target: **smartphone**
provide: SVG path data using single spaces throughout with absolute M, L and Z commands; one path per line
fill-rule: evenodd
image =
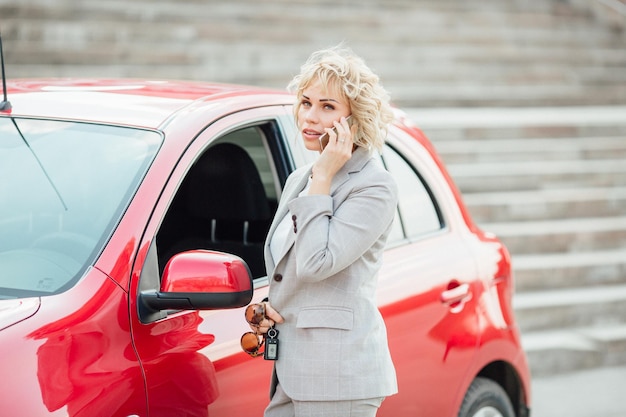
M 326 146 L 327 146 L 329 138 L 329 135 L 326 131 L 324 134 L 319 137 L 320 149 L 320 151 L 323 151 Z M 351 119 L 351 115 L 350 115 L 346 117 L 346 121 L 348 122 L 349 126 L 351 126 L 350 119 Z M 332 128 L 335 133 L 337 133 L 337 131 L 336 127 Z

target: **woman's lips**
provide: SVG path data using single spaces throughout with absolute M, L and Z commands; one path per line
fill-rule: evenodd
M 302 132 L 302 134 L 305 138 L 313 140 L 317 140 L 322 134 L 323 133 L 314 130 L 308 129 L 304 129 Z

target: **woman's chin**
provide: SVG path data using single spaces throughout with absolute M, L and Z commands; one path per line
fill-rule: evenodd
M 320 150 L 320 145 L 318 140 L 305 140 L 304 143 L 306 149 L 311 151 L 315 151 L 319 152 Z

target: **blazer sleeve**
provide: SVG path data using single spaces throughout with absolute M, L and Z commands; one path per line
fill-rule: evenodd
M 296 277 L 307 282 L 321 281 L 344 269 L 372 250 L 376 243 L 384 246 L 386 235 L 395 214 L 397 202 L 397 187 L 391 175 L 383 168 L 375 164 L 368 164 L 370 168 L 350 174 L 350 178 L 331 195 L 311 195 L 298 197 L 290 201 L 288 205 L 294 219 L 295 242 L 294 246 L 297 266 Z

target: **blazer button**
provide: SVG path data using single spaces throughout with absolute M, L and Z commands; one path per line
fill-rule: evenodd
M 274 281 L 279 282 L 281 282 L 283 278 L 282 274 L 275 274 L 273 278 L 274 278 Z
M 292 220 L 295 222 L 297 218 L 298 217 L 294 214 L 293 216 L 292 214 Z

